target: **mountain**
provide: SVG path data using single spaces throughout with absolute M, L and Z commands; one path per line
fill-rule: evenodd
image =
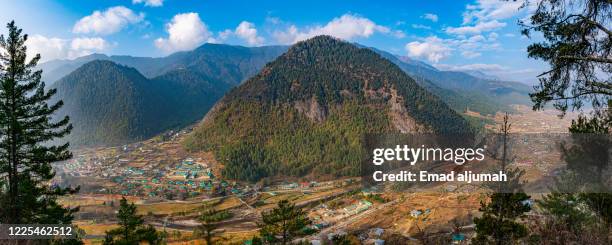
M 463 72 L 466 73 L 470 75 L 478 78 L 490 80 L 496 81 L 500 81 L 503 80 L 494 75 L 488 74 L 484 72 L 475 70 L 467 70 Z
M 100 145 L 116 145 L 148 138 L 168 129 L 186 126 L 199 118 L 229 89 L 228 85 L 202 75 L 185 70 L 176 70 L 151 79 L 144 77 L 140 72 L 133 68 L 116 64 L 110 61 L 95 60 L 85 64 L 53 84 L 50 88 L 56 88 L 58 92 L 54 98 L 63 100 L 64 106 L 58 111 L 58 116 L 69 115 L 74 128 L 68 139 L 75 146 Z
M 414 78 L 417 83 L 439 97 L 450 106 L 457 111 L 461 113 L 468 109 L 474 111 L 487 115 L 492 115 L 499 111 L 513 111 L 509 104 L 531 104 L 528 95 L 531 90 L 529 86 L 521 83 L 505 81 L 477 72 L 470 73 L 466 72 L 450 71 L 442 71 L 426 63 L 403 56 L 397 56 L 387 52 L 373 48 L 370 48 L 395 64 L 412 77 Z
M 485 96 L 501 105 L 516 104 L 531 104 L 528 94 L 533 91 L 531 87 L 523 83 L 496 79 L 485 78 L 458 71 L 443 71 L 431 66 L 418 61 L 413 60 L 407 57 L 395 57 L 405 64 L 398 64 L 403 70 L 413 77 L 424 79 L 429 81 L 441 88 L 448 89 L 461 93 L 466 92 L 475 93 L 479 96 Z
M 101 54 L 94 54 L 77 58 L 73 60 L 55 60 L 40 64 L 38 68 L 43 69 L 42 80 L 50 84 L 69 74 L 85 63 L 95 60 L 108 60 L 118 64 L 136 68 L 142 74 L 147 78 L 151 78 L 162 75 L 170 71 L 181 69 L 188 69 L 206 76 L 212 79 L 223 81 L 231 85 L 236 85 L 254 74 L 267 63 L 286 51 L 286 46 L 247 47 L 217 44 L 209 44 L 207 43 L 191 51 L 180 52 L 164 57 L 157 58 L 147 57 L 119 56 L 108 56 Z
M 189 150 L 214 150 L 219 161 L 224 163 L 224 177 L 253 181 L 264 177 L 282 174 L 291 176 L 318 175 L 359 175 L 359 162 L 365 157 L 361 139 L 367 133 L 400 132 L 453 133 L 469 133 L 472 129 L 464 119 L 437 97 L 420 86 L 396 65 L 369 49 L 360 47 L 328 36 L 319 36 L 293 45 L 287 52 L 265 66 L 261 72 L 230 91 L 215 105 L 184 143 Z
M 77 69 L 84 64 L 91 61 L 96 60 L 107 60 L 110 58 L 108 56 L 101 54 L 92 54 L 85 56 L 81 57 L 71 60 L 54 60 L 39 64 L 38 64 L 37 68 L 42 70 L 41 80 L 46 82 L 49 86 L 66 75 Z

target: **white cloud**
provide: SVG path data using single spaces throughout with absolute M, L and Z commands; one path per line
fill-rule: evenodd
M 484 22 L 480 22 L 474 25 L 465 26 L 457 27 L 447 27 L 444 31 L 448 34 L 461 35 L 474 34 L 478 34 L 484 32 L 495 30 L 506 26 L 506 23 L 500 22 L 496 20 L 491 20 L 493 21 Z
M 103 12 L 95 11 L 90 15 L 82 18 L 74 25 L 73 30 L 74 33 L 92 33 L 104 35 L 118 32 L 130 24 L 141 22 L 144 18 L 144 13 L 136 14 L 131 10 L 122 6 L 116 6 L 107 9 Z
M 218 33 L 218 40 L 223 41 L 224 41 L 234 34 L 234 32 L 232 30 L 228 29 L 225 30 Z
M 356 38 L 365 38 L 369 37 L 375 33 L 381 33 L 390 34 L 396 37 L 404 37 L 403 32 L 393 31 L 389 28 L 378 24 L 369 19 L 355 15 L 350 14 L 346 14 L 339 17 L 335 18 L 323 26 L 318 25 L 300 30 L 295 25 L 291 25 L 284 31 L 277 31 L 272 34 L 278 42 L 285 44 L 290 44 L 319 35 L 328 35 L 347 40 L 352 40 Z
M 496 41 L 499 36 L 500 35 L 495 32 L 493 32 L 488 35 L 488 40 L 491 41 Z
M 76 38 L 71 41 L 71 49 L 74 50 L 94 50 L 101 51 L 106 49 L 109 45 L 104 39 L 97 37 L 95 38 Z
M 437 22 L 438 20 L 438 16 L 435 14 L 431 13 L 427 13 L 420 17 L 426 19 L 427 19 L 433 22 Z
M 417 40 L 405 45 L 409 57 L 422 58 L 435 63 L 451 55 L 453 51 L 458 51 L 465 58 L 469 59 L 481 56 L 483 51 L 499 50 L 501 44 L 497 41 L 498 33 L 490 33 L 486 38 L 483 34 L 478 34 L 469 36 L 459 35 L 454 38 L 440 38 L 436 36 L 432 36 L 425 38 L 417 38 Z
M 391 32 L 391 35 L 395 37 L 396 38 L 400 39 L 406 37 L 406 35 L 403 31 L 399 30 L 395 30 Z
M 466 50 L 461 53 L 463 57 L 470 59 L 475 58 L 481 56 L 481 53 L 469 50 Z
M 56 59 L 61 59 L 66 58 L 67 54 L 67 49 L 66 45 L 68 41 L 63 39 L 57 38 L 48 38 L 41 35 L 33 35 L 28 37 L 28 40 L 26 41 L 27 51 L 27 56 L 30 58 L 36 54 L 40 54 L 43 61 L 46 61 Z
M 43 62 L 56 59 L 70 59 L 98 52 L 102 52 L 108 50 L 112 46 L 105 40 L 99 37 L 89 38 L 75 38 L 71 40 L 53 37 L 49 38 L 41 35 L 31 35 L 28 39 L 26 44 L 28 48 L 27 52 L 27 56 L 31 58 L 36 54 L 40 54 Z
M 466 10 L 463 14 L 463 24 L 468 24 L 474 22 L 479 22 L 495 20 L 500 20 L 512 17 L 521 12 L 519 8 L 523 5 L 523 1 L 511 1 L 489 0 L 477 0 L 475 4 L 471 4 L 466 6 Z
M 133 5 L 134 4 L 137 4 L 144 3 L 145 6 L 154 7 L 159 7 L 163 5 L 163 1 L 165 0 L 132 0 Z
M 254 24 L 246 21 L 242 21 L 236 28 L 235 30 L 235 34 L 239 37 L 244 40 L 250 45 L 259 45 L 263 44 L 264 40 L 265 39 L 259 36 L 258 37 L 257 30 Z
M 184 51 L 193 49 L 205 42 L 215 42 L 214 38 L 212 38 L 212 34 L 208 29 L 205 23 L 201 21 L 198 13 L 184 13 L 182 14 L 178 14 L 174 16 L 171 22 L 166 25 L 166 30 L 169 34 L 168 38 L 159 38 L 155 40 L 155 46 L 167 52 Z
M 270 23 L 274 25 L 277 25 L 281 23 L 281 22 L 280 18 L 276 17 L 273 17 L 269 16 L 267 17 L 266 18 L 266 22 Z
M 430 30 L 431 28 L 430 26 L 419 24 L 412 24 L 412 26 L 411 24 L 412 28 L 417 29 L 423 29 Z
M 411 42 L 405 45 L 405 48 L 408 53 L 408 56 L 418 58 L 424 58 L 431 62 L 436 63 L 445 58 L 450 56 L 452 49 L 445 44 L 443 40 L 435 36 L 432 36 L 427 38 L 422 42 L 417 41 Z

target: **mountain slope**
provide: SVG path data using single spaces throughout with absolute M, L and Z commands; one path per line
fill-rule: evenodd
M 512 109 L 508 105 L 512 103 L 524 103 L 528 102 L 528 86 L 519 83 L 498 81 L 476 77 L 466 73 L 441 71 L 432 66 L 422 62 L 403 57 L 399 57 L 381 50 L 370 48 L 382 56 L 395 64 L 401 69 L 415 79 L 417 83 L 439 97 L 447 104 L 461 114 L 468 109 L 474 111 L 484 114 L 494 115 L 497 111 L 509 111 Z M 509 87 L 507 91 L 509 96 L 505 97 L 497 91 L 498 87 Z
M 143 75 L 148 78 L 159 76 L 171 71 L 179 69 L 188 69 L 192 71 L 216 80 L 223 81 L 232 85 L 236 85 L 254 74 L 267 63 L 286 51 L 287 47 L 283 46 L 247 47 L 218 44 L 209 44 L 207 43 L 192 51 L 180 52 L 164 57 L 157 58 L 145 57 L 121 56 L 108 56 L 101 54 L 94 54 L 82 57 L 72 60 L 55 60 L 44 63 L 39 66 L 43 71 L 43 80 L 50 84 L 58 80 L 64 76 L 75 70 L 82 65 L 93 60 L 109 60 L 119 64 L 136 68 Z
M 229 87 L 201 76 L 184 71 L 171 72 L 153 79 L 148 79 L 139 73 L 136 69 L 116 64 L 110 61 L 95 60 L 83 65 L 51 86 L 58 89 L 58 93 L 54 98 L 63 100 L 65 105 L 60 111 L 59 115 L 70 115 L 74 129 L 68 138 L 73 146 L 96 145 L 115 145 L 148 138 L 170 128 L 181 127 L 193 122 L 206 112 L 214 103 Z
M 445 133 L 471 132 L 471 128 L 465 120 L 435 96 L 423 89 L 394 64 L 368 49 L 358 47 L 328 36 L 320 36 L 295 44 L 284 54 L 264 67 L 260 73 L 233 89 L 211 110 L 184 144 L 191 150 L 211 149 L 215 151 L 218 159 L 225 164 L 224 177 L 255 181 L 263 177 L 284 174 L 292 176 L 301 176 L 309 174 L 330 175 L 358 175 L 359 164 L 365 155 L 361 146 L 361 139 L 366 133 L 399 132 L 422 132 Z
M 397 58 L 407 65 L 399 65 L 405 72 L 414 77 L 422 78 L 430 81 L 441 88 L 448 89 L 459 92 L 476 92 L 497 101 L 501 104 L 531 104 L 528 94 L 533 90 L 530 86 L 519 82 L 496 80 L 477 77 L 464 72 L 454 71 L 442 71 L 428 65 L 415 65 L 423 62 L 414 61 L 406 57 Z

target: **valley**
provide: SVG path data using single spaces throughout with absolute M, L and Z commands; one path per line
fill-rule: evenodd
M 430 237 L 444 237 L 458 227 L 468 236 L 472 230 L 471 218 L 479 214 L 478 208 L 484 197 L 483 193 L 442 192 L 438 189 L 413 193 L 400 193 L 377 190 L 362 189 L 359 179 L 349 178 L 327 181 L 309 177 L 277 179 L 271 182 L 251 183 L 227 179 L 221 174 L 224 166 L 216 161 L 212 152 L 187 152 L 181 145 L 191 131 L 189 127 L 181 131 L 170 131 L 148 140 L 116 147 L 99 147 L 82 149 L 74 152 L 75 158 L 65 163 L 57 164 L 58 174 L 54 183 L 81 185 L 81 193 L 61 199 L 62 204 L 82 207 L 76 216 L 78 226 L 86 232 L 88 243 L 98 243 L 103 237 L 104 231 L 113 227 L 116 222 L 114 215 L 119 199 L 124 196 L 137 205 L 139 214 L 144 215 L 146 222 L 168 233 L 169 243 L 180 243 L 199 241 L 193 235 L 193 231 L 198 224 L 196 217 L 202 206 L 209 205 L 232 214 L 231 218 L 223 222 L 219 228 L 220 239 L 228 243 L 240 244 L 258 233 L 257 223 L 261 213 L 271 209 L 279 200 L 287 199 L 306 210 L 317 232 L 304 238 L 312 240 L 324 239 L 327 234 L 354 234 L 364 239 L 378 239 L 419 244 L 418 237 L 423 231 Z M 553 111 L 531 111 L 528 107 L 516 106 L 517 113 L 512 116 L 517 131 L 535 133 L 564 132 L 551 130 L 550 125 L 567 128 L 574 113 L 560 120 Z M 533 166 L 523 163 L 528 160 L 517 159 L 518 165 L 527 170 L 528 179 L 537 179 L 540 171 L 537 164 Z M 559 156 L 548 156 L 550 162 Z M 382 234 L 377 235 L 376 229 L 383 229 Z M 490 120 L 498 121 L 496 116 Z M 545 155 L 538 159 L 547 159 Z
M 374 1 L 260 1 L 180 1 L 158 0 L 107 1 L 42 1 L 25 0 L 2 3 L 0 18 L 5 25 L 0 32 L 0 244 L 107 245 L 277 245 L 612 244 L 612 30 L 612 0 L 547 0 Z
M 475 134 L 476 130 L 495 131 L 503 119 L 502 108 L 512 112 L 513 133 L 564 133 L 575 114 L 569 114 L 562 120 L 549 110 L 535 112 L 525 105 L 492 106 L 482 107 L 466 98 L 476 98 L 455 85 L 442 87 L 428 80 L 410 78 L 410 66 L 397 59 L 384 59 L 375 52 L 328 36 L 320 36 L 294 45 L 273 61 L 265 65 L 258 73 L 223 95 L 199 123 L 163 131 L 145 140 L 137 140 L 142 134 L 115 146 L 83 146 L 74 150 L 74 158 L 55 164 L 57 174 L 52 184 L 63 186 L 81 186 L 79 194 L 62 198 L 61 203 L 70 207 L 81 207 L 75 218 L 88 243 L 100 243 L 104 236 L 104 232 L 118 224 L 115 215 L 120 198 L 125 197 L 136 205 L 139 214 L 159 231 L 164 231 L 168 243 L 202 242 L 195 232 L 201 222 L 197 219 L 203 211 L 211 208 L 223 215 L 224 219 L 216 224 L 216 240 L 224 244 L 249 244 L 251 238 L 259 233 L 258 225 L 263 214 L 275 208 L 279 201 L 286 200 L 303 209 L 312 223 L 296 241 L 324 242 L 339 234 L 370 244 L 380 240 L 395 244 L 425 243 L 424 238 L 445 242 L 460 230 L 463 237 L 469 239 L 473 234 L 472 217 L 479 216 L 478 207 L 486 196 L 476 185 L 458 185 L 451 182 L 427 186 L 414 191 L 405 191 L 401 185 L 386 185 L 367 187 L 360 180 L 358 163 L 366 157 L 360 137 L 368 133 L 460 133 Z M 513 164 L 526 171 L 526 180 L 534 181 L 535 189 L 548 183 L 540 180 L 554 172 L 558 154 L 541 147 L 517 147 L 519 157 Z M 91 61 L 75 72 L 99 63 L 121 77 L 131 74 L 125 81 L 133 83 L 135 79 L 156 86 L 165 81 L 184 84 L 184 79 L 199 75 L 180 69 L 149 81 L 132 68 L 116 65 L 109 61 Z M 152 118 L 187 118 L 179 115 L 196 115 L 205 108 L 184 110 L 181 105 L 194 105 L 197 95 L 193 101 L 185 100 L 166 112 L 161 104 L 152 109 L 134 109 L 146 114 L 134 118 L 152 123 Z M 178 98 L 189 98 L 194 86 L 201 86 L 202 82 L 196 79 L 185 88 L 179 86 Z M 471 78 L 479 90 L 486 91 L 497 87 Z M 455 75 L 427 69 L 431 79 Z M 176 91 L 162 86 L 157 92 Z M 464 171 L 480 168 L 468 165 Z M 65 83 L 71 79 L 63 78 L 58 84 Z M 532 158 L 533 152 L 538 152 L 537 160 Z M 544 147 L 553 142 L 537 145 Z M 190 114 L 173 114 L 177 111 Z M 481 103 L 487 99 L 475 99 Z

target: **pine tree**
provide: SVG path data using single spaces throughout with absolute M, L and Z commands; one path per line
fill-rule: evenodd
M 8 36 L 0 35 L 0 208 L 0 223 L 25 224 L 39 223 L 44 224 L 70 224 L 77 209 L 68 209 L 63 207 L 56 202 L 57 197 L 76 192 L 78 189 L 64 188 L 48 185 L 55 174 L 50 163 L 68 159 L 72 156 L 68 149 L 69 144 L 54 145 L 49 143 L 68 134 L 72 128 L 67 117 L 55 122 L 50 118 L 63 104 L 62 100 L 48 105 L 52 96 L 56 93 L 56 89 L 45 90 L 45 84 L 41 80 L 41 70 L 34 70 L 41 55 L 36 55 L 28 62 L 26 58 L 26 43 L 28 36 L 11 21 L 7 24 Z
M 578 0 L 574 1 L 554 0 L 538 1 L 537 7 L 528 21 L 521 22 L 524 35 L 529 36 L 531 32 L 537 32 L 543 35 L 544 40 L 528 46 L 528 57 L 544 60 L 550 64 L 550 69 L 539 76 L 540 84 L 531 96 L 535 109 L 543 109 L 546 104 L 552 102 L 555 108 L 564 113 L 569 109 L 581 111 L 585 103 L 591 103 L 592 109 L 590 117 L 582 114 L 571 124 L 570 134 L 592 134 L 580 137 L 595 137 L 601 140 L 603 148 L 593 147 L 599 140 L 587 139 L 588 145 L 582 149 L 572 149 L 565 154 L 568 170 L 572 174 L 577 174 L 579 180 L 595 181 L 597 186 L 588 187 L 592 193 L 560 192 L 554 189 L 542 202 L 545 212 L 557 218 L 556 223 L 572 222 L 569 226 L 579 236 L 585 233 L 578 231 L 583 228 L 576 224 L 576 219 L 581 220 L 583 210 L 579 210 L 579 205 L 585 204 L 605 223 L 604 227 L 610 228 L 612 219 L 612 196 L 608 185 L 600 185 L 606 181 L 601 175 L 609 166 L 610 158 L 605 152 L 609 147 L 610 128 L 612 124 L 612 81 L 610 77 L 612 70 L 612 31 L 608 25 L 612 20 L 612 3 L 608 0 Z M 609 235 L 605 235 L 605 239 L 609 239 Z
M 523 192 L 521 185 L 521 178 L 524 172 L 517 169 L 507 169 L 508 164 L 511 157 L 509 137 L 511 125 L 509 121 L 509 117 L 506 112 L 503 123 L 501 127 L 492 153 L 493 158 L 500 161 L 501 171 L 505 172 L 507 176 L 507 181 L 493 187 L 496 192 L 489 195 L 489 202 L 482 201 L 480 210 L 484 214 L 479 218 L 474 218 L 477 236 L 473 240 L 473 244 L 511 244 L 523 238 L 528 235 L 528 231 L 525 225 L 517 222 L 517 219 L 523 217 L 525 213 L 531 210 L 530 204 L 526 202 L 531 198 Z
M 585 102 L 590 102 L 595 110 L 605 107 L 612 94 L 612 82 L 607 74 L 612 73 L 612 31 L 609 24 L 612 19 L 612 5 L 609 0 L 575 0 L 571 1 L 559 0 L 543 0 L 537 2 L 537 7 L 528 20 L 520 22 L 523 27 L 522 33 L 528 37 L 533 31 L 542 34 L 543 40 L 532 44 L 527 49 L 529 57 L 545 61 L 550 64 L 550 70 L 538 75 L 540 83 L 531 97 L 534 103 L 534 109 L 543 109 L 547 103 L 552 102 L 555 107 L 564 113 L 568 108 L 575 109 L 580 109 Z
M 228 218 L 229 213 L 221 211 L 215 209 L 209 205 L 205 205 L 200 215 L 199 219 L 201 223 L 196 230 L 196 234 L 204 238 L 208 245 L 213 245 L 213 239 L 216 235 L 215 230 L 219 227 L 218 222 L 219 222 Z
M 263 222 L 260 226 L 260 234 L 264 243 L 271 244 L 279 243 L 284 245 L 290 243 L 294 237 L 300 235 L 304 228 L 311 223 L 304 211 L 292 204 L 287 200 L 281 200 L 274 209 L 266 213 L 262 214 L 262 220 Z
M 124 196 L 120 201 L 119 209 L 117 215 L 119 222 L 119 227 L 106 232 L 104 243 L 105 245 L 118 244 L 138 244 L 144 241 L 148 242 L 150 244 L 156 244 L 160 243 L 160 236 L 152 225 L 145 226 L 143 217 L 136 214 L 137 209 L 134 203 L 129 204 Z

